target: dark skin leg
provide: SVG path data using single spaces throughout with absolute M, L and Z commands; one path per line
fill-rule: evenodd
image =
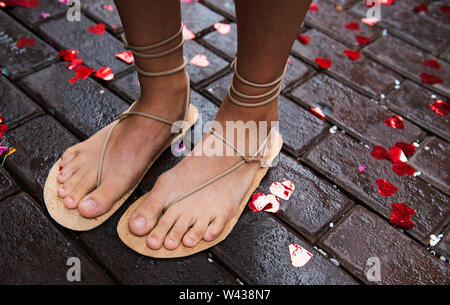
M 204 156 L 188 156 L 170 170 L 159 177 L 155 185 L 135 212 L 130 221 L 129 228 L 136 235 L 148 235 L 147 244 L 151 249 L 158 249 L 163 246 L 169 249 L 175 249 L 181 242 L 188 247 L 193 247 L 202 239 L 209 241 L 214 240 L 222 231 L 227 221 L 235 214 L 239 204 L 250 186 L 259 165 L 255 162 L 245 164 L 235 171 L 170 207 L 162 217 L 161 214 L 164 204 L 230 167 L 238 161 L 240 157 Z M 247 80 L 258 83 L 267 83 L 279 77 L 283 71 L 290 51 L 311 1 L 289 0 L 274 1 L 270 0 L 258 1 L 236 0 L 236 9 L 238 28 L 238 72 Z M 277 101 L 258 108 L 246 108 L 235 105 L 225 98 L 221 105 L 216 120 L 222 123 L 226 121 L 274 121 L 278 120 Z M 235 88 L 245 94 L 254 95 L 266 92 L 272 88 L 256 89 L 235 80 Z M 193 151 L 201 149 L 199 145 Z

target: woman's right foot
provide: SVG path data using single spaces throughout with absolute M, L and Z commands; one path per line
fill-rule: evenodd
M 101 184 L 96 189 L 98 162 L 107 132 L 111 128 L 111 124 L 105 127 L 88 139 L 67 149 L 61 157 L 59 174 L 57 180 L 61 185 L 57 191 L 58 197 L 62 198 L 66 207 L 70 209 L 77 208 L 80 214 L 88 218 L 97 217 L 107 212 L 117 200 L 132 188 L 142 176 L 150 161 L 156 156 L 171 137 L 171 126 L 155 120 L 139 116 L 130 116 L 122 120 L 111 134 L 104 157 Z M 187 90 L 187 83 L 186 74 L 183 70 L 169 76 L 146 78 L 145 93 L 133 106 L 132 111 L 144 112 L 172 121 L 182 120 L 184 116 Z

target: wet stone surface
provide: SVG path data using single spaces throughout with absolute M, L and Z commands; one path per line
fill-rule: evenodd
M 370 143 L 389 147 L 400 141 L 410 143 L 423 137 L 424 133 L 418 127 L 404 119 L 405 128 L 401 129 L 396 129 L 386 126 L 385 122 L 391 115 L 395 115 L 384 106 L 377 104 L 377 102 L 366 97 L 328 76 L 324 74 L 320 74 L 310 79 L 292 91 L 291 93 L 294 99 L 309 108 L 319 106 L 325 114 L 325 118 L 361 140 Z
M 42 70 L 21 80 L 22 85 L 47 111 L 51 113 L 69 129 L 81 138 L 86 138 L 92 135 L 100 129 L 116 119 L 119 114 L 128 108 L 128 104 L 110 92 L 110 90 L 103 87 L 96 82 L 92 78 L 84 79 L 79 79 L 76 83 L 70 84 L 69 79 L 75 75 L 74 71 L 70 70 L 65 67 L 67 63 L 61 63 Z
M 82 7 L 85 14 L 98 22 L 106 25 L 108 29 L 115 33 L 119 33 L 123 30 L 120 18 L 117 9 L 113 0 L 86 0 L 82 2 Z
M 230 23 L 230 32 L 227 34 L 222 34 L 215 30 L 209 33 L 202 37 L 202 41 L 203 41 L 210 47 L 226 58 L 227 60 L 232 61 L 236 57 L 237 47 L 237 28 L 236 23 Z
M 113 80 L 110 85 L 110 88 L 130 103 L 138 99 L 140 95 L 140 88 L 138 82 L 138 74 L 134 71 L 120 78 Z
M 423 128 L 444 138 L 450 141 L 450 124 L 449 117 L 440 115 L 436 113 L 430 108 L 430 104 L 434 103 L 438 99 L 444 100 L 444 97 L 438 95 L 434 92 L 428 90 L 411 81 L 407 80 L 402 82 L 399 89 L 393 91 L 386 97 L 386 103 L 389 108 L 395 111 Z
M 446 194 L 450 194 L 450 168 L 449 164 L 450 156 L 450 144 L 435 137 L 430 137 L 421 143 L 420 149 L 412 156 L 409 163 L 423 174 L 420 177 L 428 181 L 438 188 L 445 192 Z
M 224 20 L 223 16 L 216 13 L 200 3 L 196 1 L 190 2 L 181 2 L 181 6 L 182 18 L 183 22 L 189 29 L 195 33 L 200 33 L 212 26 L 214 23 L 219 22 Z
M 246 209 L 230 235 L 224 241 L 212 248 L 212 252 L 231 268 L 237 272 L 240 277 L 250 284 L 332 284 L 346 285 L 351 284 L 357 284 L 351 277 L 318 252 L 308 243 L 304 241 L 286 229 L 280 222 L 264 212 L 256 213 L 250 210 Z M 288 248 L 290 243 L 295 243 L 310 252 L 314 256 L 301 268 L 292 267 Z
M 392 164 L 384 160 L 376 160 L 370 155 L 371 149 L 365 147 L 355 140 L 341 133 L 328 136 L 304 157 L 304 161 L 330 179 L 389 220 L 392 212 L 391 202 L 403 202 L 417 211 L 410 219 L 415 223 L 414 228 L 406 231 L 413 236 L 417 238 L 425 245 L 429 240 L 429 235 L 439 231 L 448 222 L 450 210 L 448 204 L 449 197 L 428 184 L 418 177 L 408 176 L 399 176 L 392 171 Z M 388 198 L 377 193 L 378 188 L 376 184 L 376 179 L 385 179 L 398 188 L 397 192 Z M 359 166 L 365 166 L 365 171 L 359 171 Z
M 389 225 L 381 218 L 361 207 L 356 207 L 344 221 L 334 228 L 322 242 L 325 249 L 331 251 L 340 263 L 367 284 L 397 285 L 402 284 L 412 285 L 423 284 L 449 284 L 450 269 L 447 263 L 442 262 L 412 240 Z M 369 281 L 366 275 L 370 267 L 374 265 L 373 260 L 367 265 L 368 260 L 372 257 L 378 257 L 380 265 L 380 281 Z
M 12 79 L 16 79 L 33 71 L 34 70 L 41 68 L 57 60 L 58 56 L 56 51 L 40 39 L 15 21 L 1 10 L 0 12 L 0 68 L 5 68 L 6 70 L 2 72 Z M 23 37 L 35 39 L 35 45 L 22 48 L 17 47 L 16 42 Z
M 2 117 L 5 121 L 10 129 L 15 127 L 20 124 L 30 119 L 43 113 L 42 109 L 36 104 L 26 95 L 14 85 L 4 76 L 0 76 L 0 113 Z
M 270 186 L 275 180 L 280 182 L 286 179 L 295 182 L 295 189 L 288 201 L 280 199 L 280 210 L 277 215 L 282 219 L 291 225 L 299 232 L 308 238 L 309 242 L 315 242 L 320 236 L 339 215 L 343 213 L 352 206 L 352 202 L 344 195 L 331 185 L 320 178 L 308 169 L 290 157 L 282 153 L 278 165 L 270 170 L 268 174 L 263 180 L 258 191 L 266 194 L 270 194 Z
M 34 8 L 22 7 L 18 6 L 8 9 L 8 13 L 9 13 L 17 18 L 28 26 L 30 27 L 34 27 L 38 24 L 43 22 L 49 18 L 65 15 L 70 6 L 65 4 L 60 1 L 50 1 L 39 1 L 39 6 Z
M 111 284 L 112 282 L 85 254 L 73 241 L 67 239 L 55 226 L 28 195 L 21 193 L 0 203 L 0 260 L 2 264 L 0 271 L 0 283 L 7 284 Z M 81 282 L 69 281 L 67 275 L 69 269 L 74 263 L 67 264 L 70 257 L 75 257 L 79 259 L 81 267 Z M 25 266 L 26 272 L 22 271 Z
M 67 22 L 66 18 L 64 17 L 51 20 L 39 26 L 39 31 L 50 41 L 54 41 L 59 49 L 71 49 L 79 51 L 77 58 L 83 59 L 84 64 L 95 70 L 106 66 L 111 68 L 112 73 L 116 75 L 131 67 L 115 57 L 116 53 L 124 51 L 123 44 L 117 39 L 106 31 L 102 34 L 91 33 L 88 28 L 97 24 L 82 14 L 80 22 Z
M 441 68 L 440 69 L 436 69 L 423 65 L 424 61 L 435 58 L 434 56 L 404 42 L 390 35 L 386 35 L 371 44 L 364 50 L 364 54 L 366 54 L 375 60 L 380 62 L 388 66 L 405 76 L 418 82 L 421 82 L 421 74 L 426 73 L 431 74 L 442 79 L 444 83 L 440 84 L 430 85 L 425 83 L 421 84 L 448 96 L 450 96 L 450 87 L 449 83 L 450 75 L 450 65 L 444 61 L 437 59 L 437 61 Z
M 14 181 L 10 175 L 5 169 L 0 167 L 0 200 L 2 200 L 15 193 L 19 190 L 19 189 Z
M 343 52 L 348 48 L 342 44 L 332 39 L 318 31 L 313 29 L 303 33 L 311 38 L 310 44 L 305 45 L 296 40 L 293 47 L 292 51 L 295 55 L 312 64 L 318 66 L 314 61 L 317 57 L 325 58 L 333 61 L 330 68 L 325 70 L 327 73 L 341 80 L 347 85 L 352 87 L 372 97 L 377 97 L 381 94 L 394 87 L 395 80 L 401 78 L 397 74 L 374 62 L 363 55 L 356 61 L 349 59 Z
M 235 5 L 234 0 L 203 0 L 204 4 L 209 7 L 217 11 L 227 17 L 234 20 L 235 18 Z
M 52 117 L 45 115 L 34 119 L 9 132 L 2 139 L 2 143 L 6 145 L 15 147 L 17 151 L 6 159 L 6 168 L 10 171 L 19 176 L 30 191 L 33 198 L 43 199 L 42 191 L 49 171 L 53 165 L 67 148 L 77 143 L 77 139 L 65 129 L 56 121 Z

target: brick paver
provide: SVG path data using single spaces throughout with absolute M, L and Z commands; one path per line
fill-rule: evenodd
M 88 137 L 111 121 L 140 96 L 137 74 L 132 66 L 114 57 L 116 53 L 124 51 L 119 35 L 123 28 L 113 0 L 82 0 L 81 22 L 69 22 L 65 17 L 68 6 L 60 1 L 41 1 L 37 8 L 0 8 L 0 115 L 9 128 L 0 140 L 1 146 L 14 147 L 17 151 L 7 157 L 4 167 L 0 167 L 0 262 L 0 284 L 67 284 L 68 257 L 79 257 L 82 265 L 82 284 L 171 284 L 449 284 L 449 244 L 450 224 L 448 167 L 450 130 L 448 115 L 435 113 L 429 105 L 439 99 L 447 103 L 449 95 L 450 33 L 450 15 L 441 11 L 442 2 L 427 0 L 404 0 L 381 6 L 382 18 L 375 26 L 368 26 L 361 21 L 368 9 L 363 0 L 315 0 L 318 11 L 308 11 L 301 33 L 312 38 L 308 45 L 296 40 L 291 51 L 279 101 L 280 129 L 284 142 L 278 165 L 270 169 L 257 191 L 269 194 L 272 182 L 289 179 L 297 186 L 289 200 L 281 200 L 279 213 L 254 212 L 247 208 L 228 238 L 214 247 L 190 257 L 164 260 L 144 257 L 127 248 L 116 235 L 117 221 L 129 205 L 152 188 L 157 178 L 182 160 L 183 156 L 175 156 L 167 149 L 151 168 L 140 185 L 118 212 L 100 227 L 88 232 L 72 232 L 55 223 L 45 210 L 42 191 L 50 167 L 68 147 Z M 202 118 L 183 141 L 187 147 L 201 138 L 206 123 L 214 118 L 229 86 L 232 74 L 231 61 L 235 58 L 237 47 L 237 28 L 233 0 L 228 0 L 181 1 L 183 22 L 197 37 L 184 43 L 184 52 L 189 62 L 187 69 L 191 79 L 191 101 L 199 110 Z M 392 146 L 397 142 L 418 143 L 417 151 L 407 162 L 416 169 L 416 176 L 399 176 L 392 171 L 392 163 L 386 160 L 375 160 L 370 154 L 373 145 Z M 58 55 L 58 51 L 68 48 L 77 50 L 86 65 L 94 69 L 109 66 L 115 75 L 112 81 L 104 81 L 94 76 L 68 83 L 75 74 Z M 389 223 L 393 202 L 403 202 L 417 211 L 410 219 L 416 224 L 413 229 L 404 229 Z M 314 255 L 302 268 L 292 267 L 288 247 L 292 243 L 299 244 Z M 381 282 L 368 281 L 369 257 L 379 257 L 381 265 Z M 376 179 L 386 179 L 399 189 L 393 196 L 387 198 L 378 193 Z M 392 129 L 383 122 L 392 115 L 400 115 L 404 120 L 404 129 Z M 420 75 L 425 72 L 441 78 L 443 83 L 431 85 L 423 82 Z M 36 45 L 18 49 L 15 43 L 22 37 L 34 38 Z M 213 26 L 218 22 L 231 24 L 230 34 L 220 34 Z M 105 34 L 90 33 L 87 28 L 99 23 L 106 24 Z M 332 60 L 331 68 L 321 69 L 315 61 L 318 56 Z M 354 62 L 342 52 L 348 49 L 361 51 L 361 57 Z M 208 65 L 203 67 L 190 63 L 195 56 L 206 56 Z M 325 114 L 324 121 L 308 111 L 312 107 L 320 107 Z M 368 45 L 359 45 L 354 35 L 370 37 Z M 413 6 L 419 4 L 428 4 L 428 12 L 415 12 Z M 430 246 L 431 234 L 444 236 L 437 245 Z M 441 68 L 431 68 L 422 62 L 435 59 Z M 358 23 L 360 30 L 350 30 L 345 25 L 351 22 Z

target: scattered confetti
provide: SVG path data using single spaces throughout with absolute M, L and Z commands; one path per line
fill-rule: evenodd
M 332 61 L 328 59 L 319 57 L 316 57 L 314 61 L 323 69 L 327 69 L 331 67 L 332 63 Z
M 368 18 L 361 18 L 361 22 L 370 26 L 373 26 L 374 25 L 379 21 L 378 18 L 374 17 L 370 17 Z
M 448 103 L 442 100 L 436 100 L 434 103 L 430 104 L 430 108 L 436 113 L 443 116 L 447 116 L 448 115 L 450 111 L 450 107 Z
M 323 121 L 325 120 L 325 116 L 321 108 L 319 107 L 312 107 L 308 110 L 317 117 L 321 119 Z
M 33 38 L 26 37 L 22 37 L 16 42 L 16 46 L 19 48 L 24 48 L 28 46 L 34 46 L 36 42 L 35 41 Z
M 378 179 L 377 181 L 376 179 L 376 184 L 378 187 L 378 188 L 377 192 L 383 196 L 387 197 L 391 196 L 397 192 L 398 190 L 399 189 L 388 181 L 384 179 Z
M 437 69 L 437 70 L 441 68 L 440 64 L 439 64 L 435 58 L 434 58 L 427 60 L 423 61 L 423 65 L 429 67 L 434 68 L 432 69 Z
M 110 67 L 102 67 L 95 72 L 94 76 L 104 80 L 107 81 L 109 81 L 113 79 L 114 77 L 114 73 L 113 75 L 112 71 Z
M 424 4 L 418 4 L 420 5 L 415 5 L 414 8 L 415 11 L 418 12 L 427 12 L 428 10 L 428 6 Z
M 0 138 L 3 137 L 8 129 L 8 125 L 5 123 L 0 123 Z
M 315 3 L 311 3 L 309 7 L 309 10 L 313 12 L 317 12 L 318 11 L 318 7 Z
M 381 146 L 375 145 L 373 148 L 372 152 L 370 153 L 373 158 L 379 160 L 390 159 L 390 155 L 389 154 L 385 148 Z
M 397 225 L 404 228 L 409 229 L 414 227 L 414 223 L 410 218 L 416 211 L 404 203 L 392 203 L 393 212 L 392 213 L 390 217 L 390 223 Z
M 289 249 L 291 260 L 291 264 L 295 267 L 301 267 L 305 265 L 311 258 L 313 255 L 309 252 L 300 246 L 296 244 L 291 244 L 289 245 Z
M 433 234 L 430 235 L 430 240 L 429 245 L 433 247 L 433 246 L 437 245 L 443 236 L 443 234 L 440 234 L 437 236 Z
M 39 0 L 7 0 L 2 2 L 5 3 L 6 6 L 14 7 L 15 6 L 19 6 L 29 8 L 35 8 L 39 6 Z
M 416 147 L 415 145 L 403 142 L 396 142 L 395 146 L 401 149 L 406 156 L 407 157 L 413 156 L 416 151 Z
M 70 70 L 76 70 L 77 66 L 83 63 L 83 60 L 78 58 L 74 58 L 76 59 L 71 60 L 69 64 L 65 67 L 68 68 Z
M 128 64 L 130 64 L 134 62 L 134 57 L 131 51 L 123 51 L 125 52 L 120 52 L 116 53 L 115 57 L 123 61 Z
M 221 23 L 219 22 L 214 24 L 214 28 L 215 28 L 217 32 L 223 35 L 226 35 L 230 33 L 231 29 L 231 25 L 229 24 Z
M 76 58 L 78 51 L 69 49 L 65 49 L 67 50 L 63 50 L 58 53 L 63 59 L 65 61 L 70 61 Z
M 360 27 L 358 23 L 353 21 L 351 22 L 350 22 L 346 24 L 345 25 L 346 28 L 350 30 L 354 30 L 356 31 L 360 30 Z
M 425 72 L 420 75 L 422 82 L 433 85 L 443 83 L 443 80 L 438 77 L 435 76 L 431 74 Z
M 302 35 L 300 33 L 297 37 L 298 40 L 303 44 L 308 45 L 310 42 L 310 37 L 306 35 Z
M 190 63 L 197 66 L 202 67 L 208 67 L 210 63 L 206 56 L 202 54 L 197 54 L 191 59 Z
M 50 14 L 45 12 L 41 12 L 40 16 L 42 16 L 40 17 L 44 19 L 50 17 Z
M 389 151 L 390 161 L 394 163 L 402 162 L 404 163 L 408 161 L 405 154 L 404 153 L 399 147 L 393 146 L 389 148 Z
M 274 213 L 278 213 L 279 209 L 279 205 L 280 203 L 278 198 L 274 195 L 273 194 L 265 195 L 262 193 L 254 193 L 252 196 L 251 200 L 248 205 L 251 210 L 255 212 L 265 211 L 268 212 Z
M 192 40 L 196 38 L 195 34 L 184 24 L 183 23 L 183 28 L 182 33 L 184 40 Z
M 404 123 L 403 118 L 397 115 L 396 116 L 392 116 L 389 118 L 385 120 L 385 125 L 392 128 L 397 129 L 403 129 L 404 127 Z
M 449 13 L 450 11 L 450 5 L 444 5 L 440 6 L 440 8 L 441 12 L 445 13 Z
M 75 76 L 80 79 L 84 79 L 88 78 L 91 74 L 95 72 L 95 70 L 83 65 L 84 64 L 79 64 L 81 65 L 77 65 L 74 69 L 76 73 Z
M 289 200 L 292 194 L 295 189 L 295 186 L 293 182 L 288 180 L 285 180 L 281 182 L 273 182 L 271 186 L 270 187 L 270 192 L 277 197 L 282 199 L 285 200 Z
M 359 166 L 358 168 L 360 172 L 361 172 L 365 171 L 366 167 L 364 166 Z
M 336 126 L 332 126 L 329 130 L 330 133 L 335 134 L 337 131 L 338 127 Z
M 8 152 L 4 157 L 1 165 L 3 166 L 6 159 L 6 158 L 15 152 L 16 152 L 16 149 L 13 147 L 9 147 Z
M 379 0 L 379 3 L 382 5 L 391 5 L 396 2 L 395 1 L 395 0 Z
M 370 41 L 371 43 L 371 38 L 366 36 L 363 36 L 355 35 L 355 38 L 357 42 L 361 45 L 365 45 L 369 43 Z
M 101 35 L 105 34 L 104 33 L 106 28 L 105 24 L 97 24 L 88 28 L 89 32 Z
M 104 8 L 109 11 L 111 12 L 115 10 L 114 9 L 113 5 L 103 5 L 103 9 Z
M 352 50 L 350 49 L 346 49 L 348 50 L 344 50 L 344 54 L 346 54 L 348 58 L 349 58 L 353 60 L 358 60 L 361 54 L 359 51 Z
M 409 175 L 413 176 L 415 172 L 415 169 L 406 163 L 402 162 L 398 162 L 400 163 L 394 163 L 392 169 L 395 173 L 401 176 L 405 175 Z

